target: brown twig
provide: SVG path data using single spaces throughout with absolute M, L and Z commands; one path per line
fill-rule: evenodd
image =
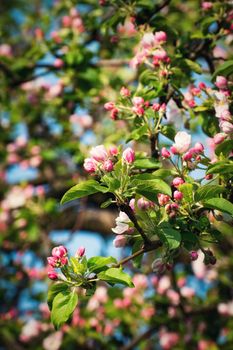
M 147 252 L 155 250 L 162 246 L 162 242 L 159 240 L 155 240 L 157 241 L 151 241 L 151 245 L 147 247 L 142 247 L 142 248 L 131 255 L 121 260 L 116 264 L 115 263 L 114 267 L 119 267 L 124 264 L 133 259 Z
M 129 218 L 133 223 L 135 227 L 141 236 L 144 242 L 146 247 L 149 247 L 151 245 L 151 241 L 147 236 L 144 231 L 138 223 L 138 222 L 135 216 L 133 211 L 129 205 L 125 204 L 120 204 L 120 210 L 126 213 Z

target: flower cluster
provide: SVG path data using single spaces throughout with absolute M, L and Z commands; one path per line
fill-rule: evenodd
M 192 147 L 190 149 L 191 141 L 191 135 L 183 131 L 181 131 L 176 134 L 174 141 L 176 142 L 170 147 L 170 151 L 164 147 L 161 150 L 161 156 L 166 159 L 170 159 L 174 166 L 174 164 L 171 158 L 173 154 L 178 156 L 178 157 L 181 161 L 183 166 L 187 167 L 187 168 L 192 170 L 196 168 L 198 164 L 203 158 L 204 157 L 206 158 L 204 154 L 204 147 L 202 143 L 198 142 Z
M 160 31 L 155 33 L 149 32 L 145 33 L 142 38 L 137 49 L 136 55 L 134 57 L 131 61 L 131 66 L 134 68 L 143 63 L 148 63 L 148 59 L 152 60 L 152 65 L 154 66 L 158 66 L 163 65 L 170 62 L 170 58 L 168 56 L 166 51 L 164 50 L 163 45 L 167 40 L 167 35 L 164 31 Z M 149 63 L 151 64 L 150 60 Z
M 61 245 L 61 246 L 54 247 L 52 250 L 52 256 L 48 257 L 47 259 L 48 265 L 49 263 L 48 277 L 53 280 L 57 280 L 59 276 L 55 269 L 56 268 L 62 268 L 69 264 L 69 261 L 67 255 L 67 251 L 66 247 L 65 247 Z M 83 257 L 85 253 L 85 249 L 84 247 L 80 247 L 77 251 L 75 257 L 79 259 L 79 258 Z
M 110 172 L 114 170 L 114 165 L 118 159 L 119 152 L 117 147 L 113 146 L 111 148 L 110 146 L 108 150 L 102 145 L 98 145 L 100 146 L 93 147 L 90 151 L 91 158 L 86 158 L 84 161 L 84 168 L 88 173 L 93 174 L 98 174 L 100 175 L 105 172 Z M 122 156 L 122 161 L 128 164 L 132 164 L 134 162 L 135 158 L 135 152 L 129 147 L 123 151 Z
M 164 103 L 161 104 L 156 102 L 146 101 L 143 97 L 135 95 L 131 99 L 131 91 L 123 86 L 120 91 L 120 94 L 123 99 L 124 105 L 121 100 L 119 103 L 109 102 L 105 103 L 104 107 L 106 110 L 111 112 L 111 119 L 115 120 L 123 116 L 127 119 L 132 117 L 130 116 L 137 116 L 141 117 L 145 116 L 148 112 L 152 111 L 155 112 L 155 116 L 160 116 L 164 114 L 166 110 L 166 104 Z

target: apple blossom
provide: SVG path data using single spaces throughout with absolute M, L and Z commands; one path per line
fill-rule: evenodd
M 94 160 L 98 161 L 99 162 L 103 162 L 108 159 L 108 154 L 106 149 L 103 145 L 99 145 L 99 146 L 94 147 L 90 150 L 90 154 Z
M 223 133 L 219 133 L 215 135 L 213 139 L 214 140 L 214 144 L 217 145 L 221 143 L 226 139 L 227 135 Z
M 120 95 L 123 97 L 130 97 L 131 93 L 129 89 L 123 86 L 120 91 Z
M 183 193 L 179 191 L 176 190 L 173 195 L 174 199 L 178 201 L 181 201 L 183 198 Z
M 104 104 L 104 108 L 108 111 L 110 111 L 114 109 L 115 107 L 115 106 L 114 102 L 108 102 Z
M 119 235 L 113 240 L 113 244 L 115 248 L 120 248 L 125 246 L 127 242 L 127 237 Z
M 190 135 L 185 132 L 182 131 L 177 133 L 174 139 L 175 140 L 175 144 L 173 144 L 173 145 L 178 153 L 181 154 L 185 152 L 189 149 L 191 142 L 191 135 Z
M 164 147 L 161 149 L 161 153 L 162 157 L 166 158 L 170 158 L 171 156 L 170 152 Z
M 52 280 L 57 280 L 58 279 L 58 275 L 55 270 L 52 270 L 52 269 L 48 271 L 48 277 Z
M 113 162 L 109 159 L 108 159 L 104 161 L 103 166 L 104 171 L 111 172 L 113 170 L 114 166 Z
M 131 164 L 134 162 L 135 158 L 135 153 L 133 149 L 129 147 L 123 151 L 122 156 L 123 159 L 126 163 Z
M 97 164 L 94 159 L 90 158 L 86 158 L 84 161 L 84 162 L 83 166 L 85 170 L 89 173 L 94 173 L 97 169 Z
M 62 245 L 60 246 L 54 247 L 52 250 L 52 256 L 55 258 L 59 259 L 65 257 L 67 254 L 67 249 L 63 246 Z
M 174 187 L 179 187 L 179 185 L 183 184 L 185 182 L 182 178 L 178 177 L 177 177 L 173 179 L 172 184 Z
M 134 106 L 137 107 L 142 107 L 144 103 L 145 102 L 143 98 L 138 96 L 134 96 L 136 97 L 133 97 L 132 101 Z
M 217 76 L 216 79 L 215 84 L 219 89 L 223 90 L 227 89 L 227 85 L 228 85 L 227 79 L 223 76 Z
M 159 205 L 163 206 L 167 204 L 170 200 L 170 197 L 167 195 L 159 193 L 158 196 L 158 201 Z
M 85 247 L 81 246 L 82 247 L 79 247 L 75 255 L 77 257 L 83 257 L 85 253 Z

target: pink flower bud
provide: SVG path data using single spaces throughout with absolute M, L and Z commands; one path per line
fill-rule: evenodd
M 160 112 L 165 112 L 166 110 L 166 105 L 167 104 L 163 103 L 162 104 L 160 107 Z
M 61 257 L 59 260 L 61 265 L 67 265 L 68 264 L 68 260 L 67 257 L 63 256 L 65 257 Z
M 95 160 L 91 158 L 87 158 L 84 160 L 84 164 L 83 166 L 85 170 L 89 173 L 93 173 L 97 170 L 97 166 Z
M 213 139 L 215 145 L 217 145 L 223 142 L 225 139 L 227 135 L 223 133 L 219 133 L 215 135 Z
M 183 198 L 183 193 L 179 191 L 176 190 L 173 195 L 174 199 L 178 201 L 181 201 Z
M 62 59 L 57 58 L 54 62 L 54 67 L 56 68 L 60 68 L 64 66 L 64 63 Z
M 127 238 L 126 237 L 121 235 L 117 235 L 115 239 L 113 240 L 113 244 L 115 248 L 120 248 L 125 246 L 127 242 Z
M 145 112 L 143 108 L 142 107 L 138 107 L 134 106 L 133 108 L 132 106 L 132 111 L 139 116 L 145 115 L 144 114 Z
M 215 84 L 220 90 L 224 90 L 227 89 L 227 83 L 228 83 L 226 78 L 223 76 L 217 76 L 215 83 Z
M 173 152 L 171 153 L 175 155 L 178 154 L 178 151 L 175 146 L 171 146 L 170 149 L 170 151 Z
M 201 92 L 200 88 L 193 87 L 191 90 L 191 92 L 194 96 L 198 96 L 202 93 Z
M 52 280 L 57 280 L 58 278 L 58 273 L 57 275 L 56 271 L 52 270 L 49 270 L 47 274 L 48 274 L 48 277 Z
M 137 96 L 133 97 L 132 101 L 134 106 L 136 107 L 140 107 L 144 105 L 144 99 L 142 97 L 138 97 Z
M 232 119 L 232 118 L 231 114 L 229 110 L 225 110 L 221 113 L 220 117 L 221 121 L 231 121 Z
M 159 43 L 166 42 L 167 40 L 167 34 L 163 31 L 158 31 L 160 32 L 156 32 L 154 35 L 155 41 Z
M 173 179 L 172 184 L 173 186 L 177 188 L 177 187 L 185 182 L 182 178 L 178 177 L 177 177 Z
M 134 211 L 135 211 L 135 200 L 136 199 L 132 198 L 129 203 L 130 208 Z
M 182 159 L 185 161 L 191 160 L 193 156 L 193 152 L 187 151 L 189 152 L 187 152 L 183 155 Z
M 117 156 L 118 154 L 118 148 L 115 146 L 111 146 L 109 149 L 109 154 L 112 156 Z
M 152 105 L 152 109 L 157 112 L 158 112 L 160 108 L 160 104 L 159 103 L 155 103 Z
M 58 259 L 63 257 L 66 256 L 67 252 L 67 250 L 64 246 L 60 245 L 62 246 L 54 247 L 52 250 L 52 255 L 54 258 L 58 258 Z
M 146 200 L 142 197 L 137 201 L 137 205 L 140 210 L 147 210 L 150 206 L 150 202 Z
M 187 100 L 189 101 L 186 100 L 187 103 L 190 108 L 194 108 L 196 105 L 196 103 L 194 99 L 190 99 L 192 100 Z
M 161 151 L 161 153 L 162 157 L 166 158 L 170 158 L 171 156 L 170 152 L 164 147 L 163 147 Z
M 220 123 L 220 128 L 224 133 L 228 134 L 232 134 L 233 132 L 233 124 L 227 121 L 223 121 L 221 122 Z
M 158 197 L 158 202 L 160 206 L 164 206 L 165 205 L 170 201 L 170 197 L 167 195 L 159 193 L 157 197 Z
M 213 178 L 213 174 L 207 174 L 205 177 L 206 180 L 211 180 Z
M 62 25 L 65 27 L 70 27 L 72 23 L 72 18 L 69 16 L 63 16 L 62 19 Z
M 171 209 L 174 210 L 178 210 L 179 209 L 179 205 L 176 203 L 171 203 Z
M 198 142 L 194 145 L 194 151 L 195 149 L 196 153 L 202 153 L 204 151 L 204 147 L 202 143 Z
M 98 145 L 100 146 L 93 147 L 90 152 L 90 154 L 95 160 L 99 162 L 103 162 L 103 161 L 107 160 L 108 156 L 108 154 L 106 148 L 102 145 Z
M 81 247 L 79 247 L 75 255 L 75 257 L 82 257 L 85 253 L 85 249 L 82 245 Z
M 108 102 L 104 104 L 104 108 L 108 111 L 110 111 L 115 108 L 115 106 L 114 102 Z
M 190 254 L 190 257 L 191 261 L 194 261 L 198 259 L 198 252 L 196 251 L 192 251 L 188 254 Z
M 203 10 L 207 10 L 206 11 L 211 9 L 213 7 L 213 3 L 211 2 L 206 1 L 202 2 L 201 6 Z
M 110 114 L 111 118 L 111 119 L 116 120 L 118 116 L 119 110 L 116 108 L 115 108 L 111 110 L 111 116 Z
M 111 172 L 112 171 L 114 167 L 113 162 L 109 159 L 107 160 L 103 163 L 103 167 L 104 171 L 109 172 Z
M 200 82 L 199 85 L 198 85 L 201 90 L 205 90 L 206 88 L 206 84 L 202 82 Z
M 47 260 L 48 264 L 52 267 L 53 267 L 53 268 L 57 266 L 58 259 L 54 257 L 48 257 Z
M 167 52 L 163 49 L 157 49 L 156 51 L 155 49 L 153 56 L 153 60 L 156 59 L 154 60 L 162 61 L 166 61 L 166 60 L 168 56 L 167 57 Z
M 134 150 L 129 147 L 123 152 L 122 157 L 125 162 L 129 164 L 133 163 L 135 159 L 135 154 Z
M 122 87 L 120 91 L 120 95 L 123 97 L 130 97 L 131 95 L 131 94 L 130 90 L 124 87 Z

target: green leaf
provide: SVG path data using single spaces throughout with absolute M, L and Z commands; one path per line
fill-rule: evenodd
M 60 282 L 53 284 L 49 287 L 47 298 L 47 302 L 50 310 L 52 309 L 52 304 L 55 296 L 62 291 L 66 291 L 68 289 L 68 285 L 64 283 Z
M 133 130 L 130 134 L 126 141 L 127 142 L 131 141 L 132 140 L 140 140 L 143 136 L 147 134 L 148 130 L 148 126 L 146 125 L 142 125 L 142 126 Z
M 183 197 L 187 202 L 192 203 L 193 201 L 193 185 L 189 183 L 184 183 L 179 186 L 179 191 L 182 192 L 184 197 Z
M 113 192 L 117 190 L 118 188 L 119 190 L 120 185 L 120 181 L 117 179 L 111 176 L 113 175 L 110 174 L 107 175 L 107 174 L 102 177 L 102 182 L 104 182 L 108 188 L 108 192 Z
M 71 257 L 70 260 L 72 266 L 75 273 L 78 274 L 84 274 L 84 273 L 86 270 L 86 268 L 84 264 L 80 263 L 78 259 L 74 257 Z
M 168 138 L 173 141 L 174 141 L 174 138 L 176 134 L 176 131 L 173 125 L 162 125 L 161 128 L 161 133 Z
M 130 287 L 134 287 L 134 285 L 130 276 L 121 270 L 121 268 L 111 268 L 107 270 L 98 274 L 98 278 L 107 282 L 112 283 L 119 283 Z
M 172 250 L 172 249 L 176 249 L 180 246 L 181 240 L 181 236 L 180 232 L 174 229 L 168 224 L 161 224 L 159 228 L 159 232 L 158 234 L 160 238 L 167 247 Z
M 224 156 L 227 156 L 233 149 L 233 140 L 227 140 L 218 145 L 217 146 L 215 150 L 215 154 L 219 156 L 220 154 L 221 156 L 221 152 Z
M 63 291 L 57 294 L 54 299 L 51 314 L 51 320 L 54 325 L 55 328 L 57 329 L 69 319 L 77 305 L 78 301 L 78 296 L 75 290 L 75 289 L 72 291 Z
M 210 166 L 209 167 L 206 173 L 209 174 L 213 174 L 217 173 L 222 174 L 229 174 L 227 175 L 233 174 L 233 164 L 232 162 L 222 161 Z
M 97 256 L 91 258 L 87 261 L 87 265 L 90 271 L 93 272 L 99 272 L 102 270 L 107 268 L 107 265 L 117 263 L 117 260 L 114 258 L 110 256 L 111 257 L 105 257 Z
M 137 187 L 136 192 L 141 195 L 145 196 L 146 198 L 155 202 L 157 202 L 157 194 L 159 193 L 163 193 L 168 195 L 171 196 L 171 189 L 169 185 L 165 182 L 160 179 L 154 179 L 152 180 L 134 180 L 134 182 L 133 182 L 136 186 Z
M 198 63 L 188 59 L 184 59 L 185 63 L 190 69 L 196 73 L 200 74 L 202 73 L 202 69 L 200 65 Z
M 212 114 L 210 112 L 209 116 L 207 113 L 204 113 L 200 116 L 202 116 L 202 128 L 204 132 L 207 136 L 212 137 L 217 133 L 220 131 L 219 126 L 219 122 L 217 118 Z
M 217 185 L 205 185 L 198 188 L 198 189 L 195 193 L 194 197 L 195 201 L 199 201 L 204 200 L 215 197 L 221 193 L 225 192 L 226 190 L 223 186 Z
M 163 178 L 163 179 L 172 175 L 173 175 L 177 174 L 172 170 L 168 169 L 160 169 L 158 170 L 157 170 L 152 173 L 155 178 Z
M 204 207 L 212 209 L 216 209 L 223 212 L 230 214 L 232 217 L 233 215 L 233 204 L 227 200 L 223 198 L 212 198 L 202 203 Z
M 72 200 L 73 200 L 87 196 L 98 192 L 106 193 L 109 190 L 105 187 L 100 185 L 97 181 L 93 180 L 88 180 L 86 181 L 80 182 L 80 183 L 74 186 L 67 191 L 62 198 L 61 203 L 62 204 L 63 204 Z
M 215 76 L 222 75 L 227 76 L 233 73 L 233 60 L 229 60 L 225 62 L 219 66 L 215 72 L 212 77 L 212 81 L 213 80 L 217 77 Z
M 152 158 L 143 158 L 141 159 L 136 159 L 134 163 L 134 167 L 138 169 L 154 169 L 159 168 L 161 167 L 161 163 L 156 160 Z

